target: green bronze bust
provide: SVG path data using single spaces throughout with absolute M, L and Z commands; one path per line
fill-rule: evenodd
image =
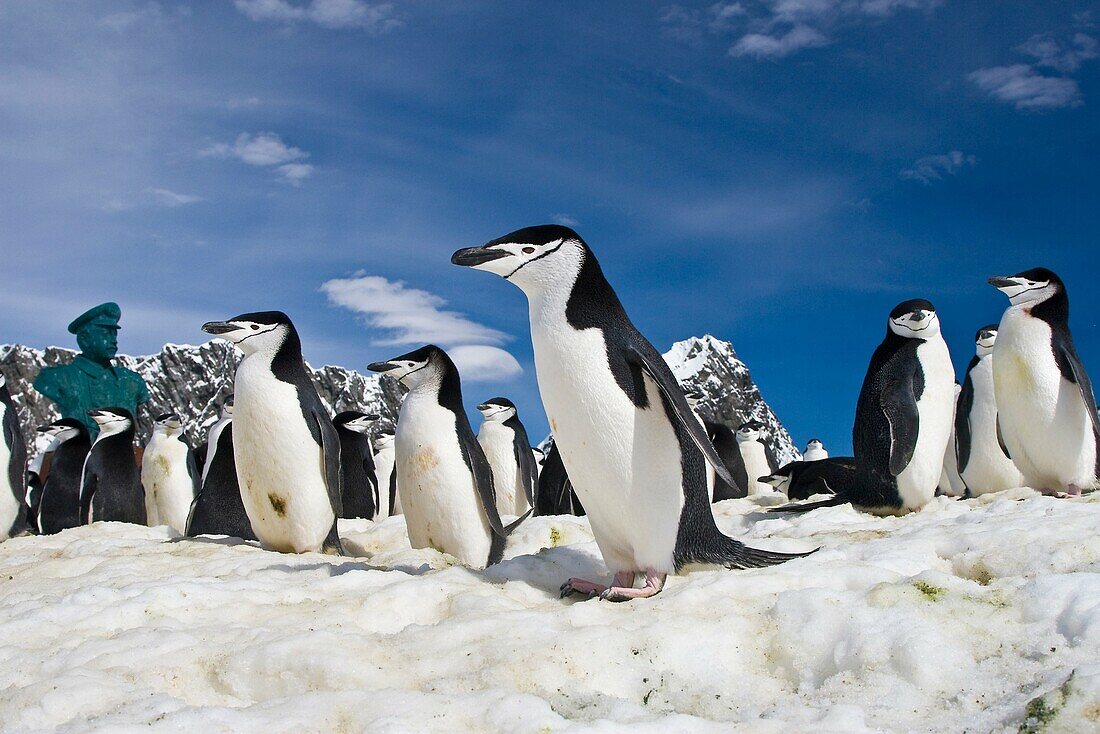
M 63 418 L 74 418 L 84 423 L 94 438 L 98 432 L 98 427 L 88 414 L 89 410 L 110 407 L 123 407 L 136 416 L 138 406 L 148 401 L 150 397 L 146 384 L 139 374 L 111 362 L 117 353 L 117 335 L 121 311 L 117 304 L 109 302 L 90 309 L 73 320 L 67 330 L 76 336 L 81 351 L 70 364 L 43 368 L 33 384 L 35 389 L 55 403 Z

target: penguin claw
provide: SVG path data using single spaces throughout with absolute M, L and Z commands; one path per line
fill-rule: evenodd
M 607 587 L 590 582 L 581 579 L 571 578 L 560 586 L 559 592 L 560 592 L 559 598 L 563 599 L 573 594 L 580 594 L 585 595 L 590 599 L 600 595 Z

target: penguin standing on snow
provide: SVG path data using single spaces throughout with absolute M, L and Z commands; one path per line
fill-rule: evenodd
M 42 488 L 42 497 L 38 514 L 39 529 L 44 534 L 54 534 L 82 524 L 80 496 L 82 473 L 91 445 L 89 433 L 83 422 L 72 417 L 52 422 L 47 428 L 53 439 L 52 445 L 53 449 L 49 472 Z
M 811 438 L 808 443 L 803 455 L 803 461 L 810 462 L 829 458 L 829 453 L 824 447 L 822 441 L 816 438 Z
M 958 470 L 955 426 L 958 407 L 958 399 L 961 392 L 961 385 L 955 382 L 955 396 L 953 404 L 952 424 L 944 456 L 941 474 L 937 489 L 937 493 L 944 496 L 963 497 L 966 493 L 966 487 Z
M 969 493 L 974 496 L 1023 486 L 1025 480 L 1018 468 L 1002 449 L 998 437 L 997 420 L 998 412 L 993 379 L 993 350 L 997 339 L 998 327 L 994 324 L 980 328 L 975 337 L 975 354 L 968 366 L 956 408 L 955 429 L 958 469 Z
M 585 511 L 573 488 L 556 445 L 551 441 L 550 446 L 546 453 L 536 492 L 536 516 L 556 515 L 566 515 L 585 516 Z
M 234 409 L 233 450 L 243 503 L 254 532 L 264 546 L 275 551 L 300 553 L 314 551 L 344 555 L 336 524 L 341 512 L 341 472 L 339 440 L 329 414 L 309 376 L 302 355 L 300 338 L 290 319 L 280 311 L 245 313 L 224 322 L 207 322 L 202 330 L 231 342 L 245 354 L 234 377 Z
M 538 383 L 549 423 L 569 476 L 587 512 L 597 544 L 614 577 L 611 586 L 575 578 L 562 584 L 562 596 L 577 592 L 616 601 L 652 596 L 662 589 L 667 575 L 696 562 L 739 568 L 773 565 L 802 555 L 769 552 L 750 548 L 718 531 L 707 494 L 704 455 L 721 477 L 731 481 L 666 362 L 631 322 L 589 247 L 573 230 L 555 224 L 520 229 L 482 246 L 458 250 L 451 262 L 499 274 L 527 294 Z M 645 575 L 644 588 L 633 588 L 637 572 Z
M 24 443 L 16 409 L 8 389 L 5 375 L 0 372 L 0 424 L 3 430 L 3 440 L 0 444 L 0 466 L 4 471 L 4 475 L 0 482 L 0 541 L 13 537 L 30 534 L 31 530 L 28 520 L 28 511 L 26 501 L 26 448 Z
M 735 435 L 739 454 L 735 466 L 729 467 L 736 483 L 745 490 L 744 496 L 767 494 L 773 491 L 772 486 L 760 480 L 760 478 L 769 475 L 778 468 L 774 453 L 769 445 L 761 440 L 761 433 L 764 426 L 760 421 L 750 420 L 741 425 Z
M 853 439 L 857 477 L 850 491 L 838 490 L 833 498 L 818 502 L 781 506 L 772 512 L 800 512 L 849 502 L 860 509 L 879 515 L 899 515 L 920 509 L 933 498 L 943 469 L 943 459 L 951 428 L 954 399 L 954 375 L 949 353 L 940 331 L 940 322 L 932 304 L 923 298 L 902 302 L 891 311 L 885 338 L 874 352 L 857 402 Z
M 135 462 L 134 447 L 135 426 L 133 416 L 124 408 L 113 407 L 88 411 L 89 415 L 99 428 L 99 432 L 86 458 L 82 472 L 80 497 L 82 517 L 85 524 L 102 521 L 125 522 L 142 525 L 147 525 L 145 497 L 138 468 Z
M 1029 486 L 1046 492 L 1066 491 L 1072 495 L 1098 486 L 1100 474 L 1100 421 L 1091 380 L 1078 356 L 1069 329 L 1069 301 L 1064 282 L 1051 270 L 1036 268 L 1012 276 L 991 278 L 989 282 L 1008 296 L 1010 304 L 1001 319 L 992 354 L 992 367 L 1001 434 L 1007 451 Z
M 231 397 L 223 402 L 218 420 L 210 428 L 207 438 L 207 453 L 201 476 L 200 491 L 191 508 L 186 534 L 190 537 L 202 535 L 224 535 L 249 540 L 257 540 L 244 506 L 239 486 L 233 447 L 233 403 Z
M 370 415 L 355 411 L 345 411 L 336 415 L 333 420 L 341 445 L 341 465 L 343 474 L 342 517 L 347 519 L 360 518 L 373 519 L 377 516 L 379 505 L 379 490 L 369 436 L 370 425 L 378 419 L 378 415 Z
M 477 438 L 492 468 L 498 513 L 502 515 L 522 515 L 534 506 L 534 497 L 538 481 L 538 471 L 526 431 L 519 419 L 517 409 L 510 399 L 497 396 L 477 406 L 484 419 Z
M 855 461 L 853 457 L 834 457 L 809 461 L 792 461 L 770 474 L 759 479 L 786 495 L 789 499 L 804 500 L 816 494 L 825 494 L 846 493 L 851 491 L 856 478 Z
M 713 429 L 718 429 L 717 424 L 712 424 L 702 418 L 699 412 L 699 408 L 705 396 L 702 392 L 696 389 L 685 390 L 685 398 L 695 417 L 704 428 L 716 449 L 718 448 Z M 716 501 L 715 496 L 715 489 L 717 481 L 717 476 L 712 466 L 708 463 L 705 467 L 706 475 L 707 492 L 712 501 Z M 719 457 L 723 462 L 729 468 L 726 458 L 719 453 Z
M 387 361 L 370 364 L 367 369 L 394 377 L 410 390 L 400 408 L 395 440 L 397 483 L 412 548 L 431 547 L 454 556 L 468 566 L 481 568 L 501 561 L 507 536 L 527 515 L 506 527 L 502 525 L 497 508 L 491 467 L 474 435 L 463 407 L 459 373 L 449 356 L 439 347 L 429 345 Z
M 47 455 L 54 450 L 55 437 L 54 432 L 49 424 L 37 428 L 35 432 L 33 450 L 33 456 L 28 465 L 26 473 L 26 490 L 27 522 L 34 531 L 40 533 L 42 528 L 39 523 L 43 486 L 43 469 Z
M 199 488 L 200 478 L 192 450 L 184 440 L 181 421 L 175 414 L 167 413 L 158 416 L 155 421 L 153 431 L 142 455 L 141 480 L 145 493 L 147 520 L 150 526 L 166 525 L 180 533 L 186 532 L 189 512 Z
M 374 459 L 376 470 L 376 478 L 379 489 L 379 499 L 380 503 L 376 517 L 380 519 L 391 516 L 402 514 L 397 489 L 397 475 L 395 463 L 395 435 L 390 432 L 381 432 L 374 441 Z

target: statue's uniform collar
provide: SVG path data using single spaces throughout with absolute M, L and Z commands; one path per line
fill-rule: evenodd
M 78 354 L 74 359 L 73 364 L 86 374 L 93 378 L 98 379 L 108 375 L 113 378 L 117 378 L 117 374 L 112 366 L 104 366 L 89 359 L 81 354 Z

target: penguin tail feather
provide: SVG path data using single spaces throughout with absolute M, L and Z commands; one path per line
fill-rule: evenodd
M 790 560 L 807 556 L 817 552 L 818 548 L 802 553 L 787 553 L 765 550 L 751 547 L 731 539 L 733 547 L 726 547 L 722 564 L 731 569 L 742 569 L 764 567 L 780 564 Z
M 792 503 L 770 508 L 765 512 L 772 513 L 779 513 L 783 512 L 798 513 L 802 513 L 823 507 L 838 506 L 850 501 L 840 496 L 833 497 L 815 502 L 804 503 L 800 502 Z
M 502 560 L 507 537 L 534 512 L 534 508 L 532 508 L 508 525 L 502 528 L 503 532 L 498 534 L 496 531 L 491 532 L 491 542 L 489 555 L 487 561 L 486 566 L 494 565 Z
M 523 515 L 519 517 L 511 523 L 503 528 L 503 536 L 507 537 L 534 512 L 534 508 L 531 508 Z

